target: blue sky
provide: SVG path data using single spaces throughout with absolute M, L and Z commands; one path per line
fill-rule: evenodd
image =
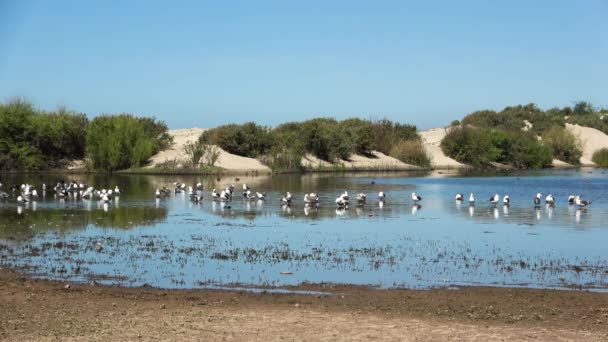
M 253 121 L 268 125 L 320 116 L 378 118 L 388 118 L 417 125 L 422 129 L 444 125 L 474 110 L 535 102 L 543 108 L 568 105 L 579 99 L 608 107 L 608 0 L 556 1 L 289 1 L 22 1 L 0 0 L 0 101 L 22 95 L 41 108 L 50 110 L 63 105 L 89 114 L 128 112 L 156 117 L 166 121 L 171 128 L 216 126 L 223 123 Z

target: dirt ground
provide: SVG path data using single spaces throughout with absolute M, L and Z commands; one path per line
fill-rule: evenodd
M 167 290 L 151 288 L 127 288 L 84 284 L 80 285 L 61 282 L 31 279 L 4 267 L 0 272 L 0 340 L 15 341 L 81 340 L 122 341 L 172 340 L 177 341 L 313 341 L 360 340 L 419 341 L 510 341 L 518 340 L 543 341 L 608 341 L 608 294 L 572 291 L 495 288 L 484 287 L 455 290 L 443 289 L 421 291 L 413 290 L 378 290 L 361 287 L 329 285 L 302 285 L 299 289 L 326 291 L 330 295 L 305 295 L 258 293 L 212 290 Z

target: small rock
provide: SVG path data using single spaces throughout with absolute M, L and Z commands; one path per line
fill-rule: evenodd
M 165 304 L 161 304 L 160 307 L 160 309 L 166 309 L 166 305 Z
M 70 287 L 70 284 L 66 284 L 64 287 L 64 289 L 70 289 L 71 285 Z

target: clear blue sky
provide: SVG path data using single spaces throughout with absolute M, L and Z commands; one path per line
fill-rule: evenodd
M 418 125 L 421 129 L 445 124 L 471 111 L 487 108 L 499 109 L 507 105 L 535 102 L 543 108 L 570 105 L 579 99 L 608 107 L 608 0 L 554 1 L 297 1 L 22 1 L 0 0 L 0 100 L 21 95 L 45 110 L 62 105 L 87 113 L 90 117 L 103 113 L 128 112 L 160 118 L 173 127 L 209 127 L 224 123 L 252 121 L 270 125 L 317 116 L 379 118 L 384 117 Z

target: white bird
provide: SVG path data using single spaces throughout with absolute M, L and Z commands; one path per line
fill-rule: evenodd
M 462 201 L 463 199 L 463 194 L 459 193 L 455 195 L 455 200 L 458 201 Z
M 347 206 L 348 205 L 348 201 L 343 199 L 343 197 L 341 196 L 337 198 L 336 198 L 335 202 L 339 208 L 343 208 Z
M 365 203 L 366 202 L 366 198 L 367 196 L 363 193 L 358 193 L 356 196 L 356 200 L 361 204 Z
M 159 189 L 156 189 L 155 194 L 156 198 L 160 198 L 161 197 L 161 193 Z
M 555 201 L 554 196 L 553 198 L 552 194 L 548 194 L 545 199 L 546 204 L 548 204 L 553 205 Z
M 416 203 L 421 200 L 422 200 L 422 197 L 415 194 L 417 193 L 413 192 L 411 196 L 412 200 Z
M 496 205 L 499 202 L 500 198 L 498 194 L 496 194 L 489 199 L 489 200 L 492 205 Z
M 575 202 L 575 196 L 573 195 L 569 195 L 568 198 L 568 203 L 570 204 L 574 204 Z
M 118 186 L 115 186 L 114 191 L 114 193 L 117 197 L 120 193 L 120 191 Z
M 284 195 L 281 199 L 281 203 L 286 205 L 290 205 L 292 201 L 292 194 L 290 192 L 286 192 L 285 197 Z
M 212 191 L 211 195 L 212 199 L 218 199 L 220 198 L 220 194 L 216 192 L 216 191 L 215 187 Z
M 223 190 L 220 195 L 220 199 L 223 201 L 230 201 L 231 198 L 229 193 L 224 190 Z
M 27 202 L 27 199 L 23 198 L 20 194 L 17 198 L 17 202 L 19 203 L 23 203 Z
M 305 205 L 314 205 L 318 204 L 319 200 L 319 199 L 316 193 L 309 193 L 311 194 L 306 194 L 304 195 L 304 199 Z
M 534 201 L 535 207 L 536 207 L 540 206 L 542 195 L 541 193 L 537 193 L 535 199 L 534 197 Z
M 343 200 L 347 201 L 349 200 L 349 196 L 347 191 L 343 191 L 345 192 L 340 196 Z
M 510 203 L 510 199 L 509 195 L 505 195 L 503 198 L 503 205 L 508 206 Z
M 266 196 L 266 193 L 264 193 L 256 192 L 256 195 L 257 199 L 262 200 L 264 200 Z
M 581 199 L 579 195 L 577 195 L 575 201 L 576 205 L 580 208 L 583 208 L 591 204 L 592 203 L 591 201 L 581 200 Z
M 475 198 L 473 193 L 470 193 L 469 199 L 469 203 L 470 205 L 474 205 L 475 201 Z
M 111 196 L 110 198 L 108 194 L 104 194 L 102 197 L 102 202 L 105 203 L 109 203 L 111 200 Z
M 379 191 L 378 197 L 380 201 L 384 201 L 386 197 L 386 194 L 385 193 L 381 191 L 380 193 Z

